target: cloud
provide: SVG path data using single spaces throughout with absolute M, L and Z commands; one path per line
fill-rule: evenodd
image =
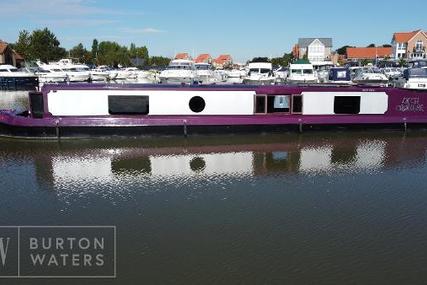
M 90 0 L 36 0 L 38 1 L 30 0 L 15 0 L 1 4 L 2 17 L 22 17 L 23 11 L 31 11 L 31 17 L 54 16 L 52 17 L 74 16 L 83 16 L 92 15 L 96 16 L 101 15 L 141 15 L 144 13 L 137 11 L 130 11 L 118 9 L 113 9 L 98 7 L 96 6 L 97 2 Z
M 146 28 L 137 29 L 133 28 L 125 28 L 121 30 L 123 33 L 134 34 L 141 34 L 158 33 L 162 33 L 166 32 L 166 31 L 150 27 L 148 27 Z
M 70 18 L 66 18 L 64 19 L 46 19 L 42 21 L 36 21 L 40 23 L 38 24 L 59 27 L 76 27 L 101 26 L 109 24 L 113 24 L 119 22 L 116 20 L 100 19 L 96 19 Z

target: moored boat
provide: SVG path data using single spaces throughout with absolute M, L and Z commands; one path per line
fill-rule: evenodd
M 298 131 L 334 127 L 360 127 L 364 128 L 381 127 L 396 127 L 400 129 L 427 125 L 427 113 L 425 109 L 427 102 L 426 91 L 384 87 L 358 86 L 246 86 L 150 85 L 128 84 L 60 84 L 43 86 L 41 92 L 29 92 L 30 110 L 22 113 L 6 110 L 0 112 L 0 134 L 4 136 L 23 137 L 55 138 L 105 136 L 140 136 L 157 134 L 170 135 L 188 135 L 201 133 L 270 132 L 293 130 Z

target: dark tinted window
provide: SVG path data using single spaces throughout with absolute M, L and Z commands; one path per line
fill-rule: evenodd
M 265 113 L 266 100 L 265 96 L 256 96 L 255 107 L 255 113 Z
M 293 100 L 292 105 L 292 112 L 295 113 L 302 113 L 302 96 L 293 96 L 292 99 Z
M 360 111 L 360 96 L 335 96 L 334 105 L 334 113 L 337 114 L 358 114 Z
M 32 117 L 37 118 L 42 118 L 44 113 L 44 103 L 42 93 L 38 92 L 30 92 L 29 94 L 30 102 L 30 106 Z
M 285 112 L 289 112 L 290 109 L 289 102 L 290 95 L 277 95 L 275 96 L 268 96 L 267 103 L 267 113 Z
M 149 96 L 108 96 L 109 112 L 111 114 L 140 114 L 144 115 L 149 113 Z

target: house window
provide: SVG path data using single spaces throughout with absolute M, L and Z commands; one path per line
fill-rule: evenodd
M 334 113 L 337 114 L 358 114 L 360 111 L 360 96 L 335 96 L 334 101 Z
M 416 43 L 416 46 L 415 47 L 417 51 L 418 51 L 422 50 L 423 46 L 423 44 L 422 40 L 418 40 Z
M 108 98 L 108 103 L 109 113 L 114 115 L 118 114 L 125 115 L 145 115 L 149 113 L 149 96 L 129 96 L 110 95 Z

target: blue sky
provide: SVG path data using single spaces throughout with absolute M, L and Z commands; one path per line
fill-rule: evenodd
M 151 55 L 173 56 L 176 52 L 187 52 L 191 54 L 208 53 L 214 56 L 224 53 L 231 54 L 236 61 L 245 61 L 255 56 L 279 56 L 290 50 L 300 37 L 332 37 L 334 50 L 346 44 L 360 46 L 365 46 L 371 43 L 379 44 L 390 43 L 393 32 L 420 29 L 427 30 L 427 1 L 418 1 L 411 4 L 393 0 L 386 1 L 364 0 L 351 1 L 347 0 L 314 1 L 258 0 L 217 0 L 213 1 L 201 0 L 186 0 L 176 1 L 158 0 L 154 1 L 102 0 L 0 0 L 2 19 L 2 29 L 0 39 L 10 42 L 15 42 L 21 29 L 31 30 L 47 27 L 57 36 L 63 47 L 70 48 L 82 42 L 89 50 L 93 39 L 115 41 L 123 45 L 128 45 L 132 42 L 139 46 L 146 45 Z

